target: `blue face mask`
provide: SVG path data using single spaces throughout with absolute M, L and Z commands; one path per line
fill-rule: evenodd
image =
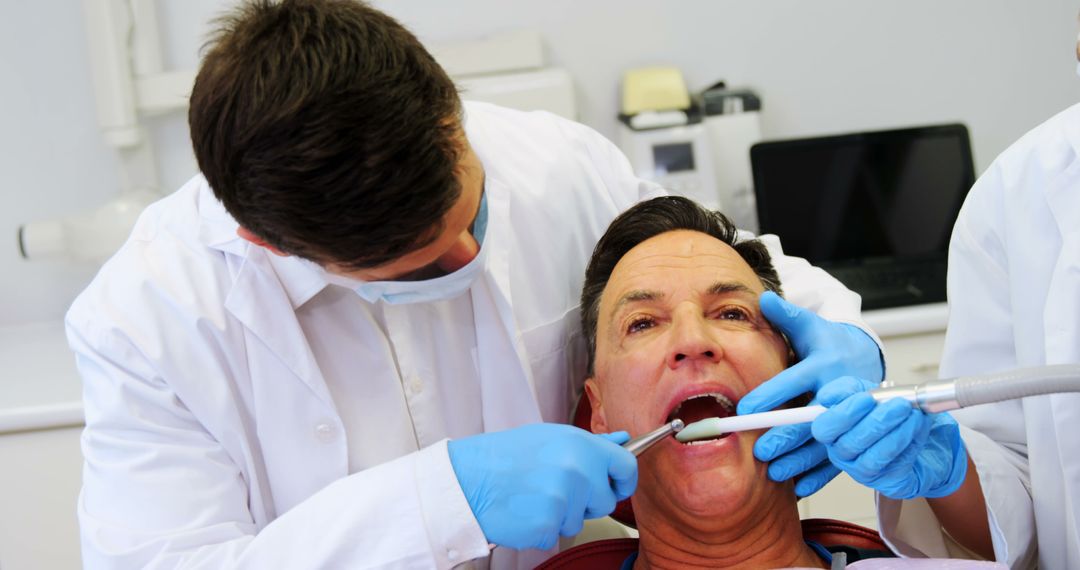
M 472 235 L 477 241 L 479 245 L 483 244 L 487 226 L 488 214 L 486 199 L 486 193 L 482 193 L 478 212 L 474 220 L 471 230 Z
M 371 303 L 381 300 L 388 304 L 399 305 L 432 302 L 453 299 L 465 293 L 482 270 L 487 249 L 482 246 L 486 232 L 487 222 L 487 212 L 486 195 L 482 195 L 478 212 L 473 224 L 471 232 L 481 247 L 476 257 L 462 268 L 452 273 L 435 278 L 421 281 L 398 281 L 352 282 L 351 285 L 358 296 Z

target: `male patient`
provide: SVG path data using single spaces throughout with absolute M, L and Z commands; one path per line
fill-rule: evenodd
M 734 415 L 739 399 L 794 362 L 795 357 L 785 338 L 762 316 L 759 297 L 783 292 L 765 245 L 755 240 L 736 241 L 736 228 L 721 214 L 704 209 L 683 197 L 662 197 L 637 204 L 615 219 L 595 248 L 586 274 L 582 298 L 583 329 L 589 350 L 587 390 L 594 432 L 626 431 L 636 437 L 678 417 L 688 423 L 707 417 Z M 622 568 L 750 568 L 829 567 L 834 553 L 841 552 L 859 568 L 1004 568 L 994 563 L 953 560 L 869 560 L 893 556 L 890 552 L 833 545 L 827 547 L 804 540 L 792 481 L 777 483 L 767 477 L 767 465 L 754 459 L 753 444 L 765 429 L 686 444 L 669 437 L 639 457 L 639 482 L 632 503 L 640 538 L 638 553 L 625 560 Z
M 587 272 L 582 299 L 584 330 L 590 348 L 587 394 L 592 406 L 592 429 L 597 432 L 625 430 L 636 437 L 677 417 L 689 423 L 705 417 L 734 415 L 738 399 L 794 362 L 784 337 L 770 325 L 759 309 L 759 296 L 767 290 L 780 294 L 781 286 L 764 245 L 754 240 L 736 242 L 736 229 L 721 214 L 708 211 L 683 198 L 667 197 L 640 203 L 616 219 L 596 247 Z M 640 536 L 639 555 L 623 567 L 828 567 L 829 552 L 803 540 L 792 482 L 773 483 L 766 475 L 767 464 L 754 460 L 752 445 L 763 429 L 690 444 L 667 439 L 639 458 L 639 487 L 632 500 Z M 887 552 L 846 550 L 849 562 L 861 556 L 889 556 Z

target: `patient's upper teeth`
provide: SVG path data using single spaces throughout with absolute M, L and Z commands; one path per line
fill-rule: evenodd
M 713 392 L 715 393 L 703 393 L 688 397 L 675 408 L 669 417 L 669 419 L 676 417 L 682 411 L 683 405 L 692 400 L 709 397 L 729 411 L 733 411 L 735 407 L 734 403 L 729 398 L 722 394 Z
M 734 404 L 729 398 L 722 394 L 718 393 L 703 393 L 687 398 L 687 401 L 700 398 L 711 397 L 718 403 L 728 408 L 734 408 Z
M 713 394 L 716 401 L 726 407 L 733 407 L 733 404 L 730 399 L 723 395 L 719 394 Z

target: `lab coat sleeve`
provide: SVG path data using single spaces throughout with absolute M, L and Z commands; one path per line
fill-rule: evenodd
M 1014 344 L 1005 247 L 999 231 L 1005 227 L 1002 197 L 1003 179 L 999 164 L 995 163 L 973 187 L 955 225 L 950 249 L 948 283 L 950 314 L 940 374 L 945 377 L 1010 369 L 1017 366 Z M 1024 413 L 1021 401 L 1011 401 L 951 412 L 960 424 L 962 438 L 976 468 L 987 506 L 996 559 L 1014 568 L 1028 568 L 1035 563 L 1036 552 L 1034 512 L 1030 490 Z M 906 556 L 941 556 L 953 553 L 951 543 L 925 500 L 898 501 L 878 496 L 878 515 L 882 535 L 893 549 Z
M 778 236 L 771 234 L 765 234 L 755 238 L 765 244 L 781 282 L 785 297 L 788 301 L 811 310 L 826 319 L 856 326 L 868 334 L 882 350 L 882 342 L 873 330 L 861 319 L 861 296 L 850 290 L 824 270 L 811 264 L 803 258 L 788 256 L 784 253 Z M 740 232 L 740 239 L 752 237 L 752 233 Z
M 580 141 L 592 164 L 596 168 L 616 212 L 622 212 L 638 202 L 669 194 L 666 189 L 655 182 L 642 179 L 635 174 L 627 157 L 615 144 L 592 129 L 582 124 L 569 121 L 561 121 L 560 124 L 570 139 Z
M 74 326 L 69 313 L 68 333 L 84 383 L 86 426 L 82 439 L 84 458 L 83 486 L 77 509 L 81 527 L 83 559 L 86 568 L 445 568 L 488 554 L 487 544 L 456 481 L 444 442 L 374 468 L 339 479 L 259 529 L 248 509 L 249 489 L 240 469 L 220 444 L 211 437 L 132 343 L 119 334 L 94 334 L 86 321 Z

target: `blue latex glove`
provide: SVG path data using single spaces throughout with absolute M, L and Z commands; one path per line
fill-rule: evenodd
M 879 404 L 865 391 L 875 388 L 876 384 L 847 376 L 830 383 L 818 392 L 818 401 L 829 409 L 813 421 L 812 435 L 826 446 L 830 460 L 861 483 L 893 499 L 909 499 L 917 497 L 937 498 L 952 494 L 962 485 L 967 471 L 967 455 L 959 433 L 957 422 L 947 413 L 926 414 L 905 400 L 898 398 Z
M 852 325 L 825 320 L 811 311 L 790 303 L 770 291 L 761 295 L 759 303 L 765 317 L 788 337 L 799 362 L 759 386 L 741 399 L 737 410 L 740 415 L 768 411 L 807 392 L 815 393 L 828 383 L 843 376 L 855 376 L 880 382 L 884 372 L 880 348 L 866 332 Z M 784 481 L 800 475 L 795 485 L 796 494 L 801 497 L 813 494 L 839 474 L 839 470 L 829 462 L 826 448 L 812 438 L 809 424 L 774 427 L 758 439 L 754 447 L 755 458 L 769 463 L 768 474 L 773 481 Z
M 448 445 L 450 460 L 466 499 L 488 541 L 497 545 L 516 549 L 537 548 L 546 550 L 555 546 L 559 536 L 574 536 L 580 532 L 585 519 L 606 516 L 614 510 L 616 503 L 630 496 L 637 485 L 637 458 L 619 445 L 630 439 L 626 432 L 597 435 L 572 426 L 553 424 L 533 424 L 501 432 L 483 434 L 450 441 Z

